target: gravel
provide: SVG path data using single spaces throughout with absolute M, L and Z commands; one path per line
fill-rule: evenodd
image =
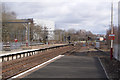
M 111 61 L 109 57 L 101 57 L 100 59 L 105 69 L 110 80 L 120 80 L 120 61 L 117 60 L 113 58 Z

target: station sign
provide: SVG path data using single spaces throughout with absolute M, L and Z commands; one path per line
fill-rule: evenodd
M 115 40 L 115 34 L 109 34 L 109 39 L 111 40 Z

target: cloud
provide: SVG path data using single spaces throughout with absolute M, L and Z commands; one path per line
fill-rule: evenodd
M 111 5 L 110 0 L 76 0 L 42 0 L 30 0 L 28 3 L 27 0 L 24 2 L 8 2 L 5 0 L 6 1 L 8 6 L 12 8 L 10 9 L 14 11 L 17 13 L 19 19 L 20 18 L 28 18 L 43 19 L 52 20 L 56 22 L 56 27 L 59 28 L 65 29 L 74 28 L 77 30 L 78 29 L 83 29 L 90 30 L 94 33 L 105 33 L 107 28 L 109 28 L 110 22 L 110 13 Z M 114 22 L 116 26 L 117 24 L 117 1 L 119 0 L 115 0 L 114 3 Z M 106 26 L 108 27 L 105 27 Z

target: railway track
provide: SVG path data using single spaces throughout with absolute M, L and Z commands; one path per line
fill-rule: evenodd
M 73 52 L 74 51 L 79 48 L 77 47 L 79 46 L 64 46 L 66 47 L 62 47 L 55 49 L 53 49 L 45 51 L 41 51 L 36 54 L 31 56 L 25 57 L 18 59 L 8 61 L 4 62 L 2 62 L 2 78 L 4 79 L 8 79 L 18 74 L 34 67 L 40 64 L 53 58 L 59 55 Z

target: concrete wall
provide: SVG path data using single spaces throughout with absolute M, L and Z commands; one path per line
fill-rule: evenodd
M 118 53 L 118 59 L 120 62 L 120 45 L 119 43 L 118 50 L 119 48 Z
M 120 62 L 120 0 L 118 3 L 118 59 Z
M 2 3 L 0 1 L 0 52 L 2 49 Z
M 118 44 L 114 44 L 114 53 L 113 54 L 114 58 L 119 59 L 119 58 L 118 54 L 119 56 L 118 51 L 119 47 L 118 49 Z

